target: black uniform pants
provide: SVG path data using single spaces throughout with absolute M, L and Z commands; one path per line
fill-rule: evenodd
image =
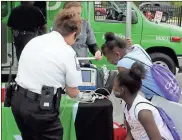
M 33 34 L 21 34 L 16 37 L 14 37 L 14 43 L 16 50 L 16 54 L 18 62 L 19 61 L 21 53 L 26 44 L 33 38 L 36 36 Z
M 12 98 L 12 104 L 11 108 L 16 122 L 19 129 L 21 133 L 23 140 L 62 140 L 63 134 L 63 128 L 62 128 L 60 120 L 58 116 L 59 115 L 59 111 L 55 109 L 54 109 L 50 111 L 44 111 L 40 109 L 39 102 L 25 96 L 25 94 L 21 91 L 16 91 L 13 97 Z

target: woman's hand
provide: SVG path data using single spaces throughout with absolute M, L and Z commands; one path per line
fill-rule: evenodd
M 97 60 L 101 60 L 102 59 L 102 55 L 101 51 L 98 50 L 95 54 L 96 61 Z

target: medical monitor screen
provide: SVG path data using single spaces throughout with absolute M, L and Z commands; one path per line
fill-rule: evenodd
M 82 82 L 91 82 L 91 71 L 87 70 L 82 70 Z

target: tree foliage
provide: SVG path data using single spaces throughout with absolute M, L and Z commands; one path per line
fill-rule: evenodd
M 171 3 L 170 1 L 171 5 L 178 6 L 182 6 L 182 1 L 171 1 Z

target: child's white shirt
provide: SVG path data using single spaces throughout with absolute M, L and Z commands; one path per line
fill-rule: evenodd
M 138 119 L 138 115 L 140 111 L 146 109 L 151 111 L 153 115 L 155 121 L 162 137 L 166 140 L 174 140 L 170 132 L 165 123 L 162 119 L 157 109 L 151 105 L 144 103 L 137 104 L 140 102 L 150 102 L 148 103 L 153 104 L 140 95 L 137 95 L 129 111 L 127 109 L 127 105 L 126 105 L 124 113 L 127 121 L 131 129 L 131 133 L 133 138 L 136 140 L 150 140 L 145 130 L 142 125 Z

